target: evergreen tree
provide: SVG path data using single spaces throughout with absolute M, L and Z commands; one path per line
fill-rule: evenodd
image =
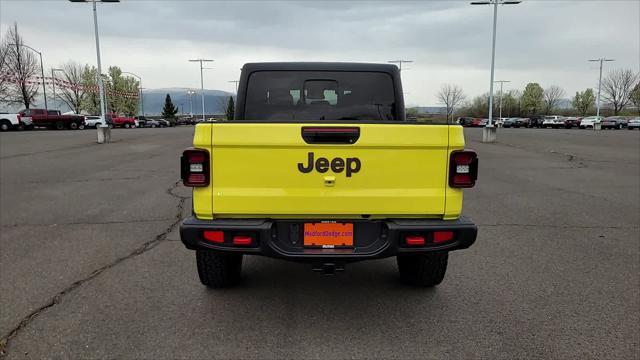
M 169 94 L 167 94 L 165 100 L 164 108 L 163 109 L 162 116 L 166 119 L 174 119 L 176 114 L 178 113 L 178 111 L 177 107 L 173 105 L 171 98 Z
M 226 112 L 226 119 L 229 120 L 233 120 L 234 118 L 235 107 L 234 103 L 233 96 L 230 96 L 228 102 Z

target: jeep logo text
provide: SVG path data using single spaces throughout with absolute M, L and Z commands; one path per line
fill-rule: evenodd
M 314 166 L 318 173 L 325 173 L 330 169 L 335 173 L 340 173 L 344 171 L 346 172 L 346 177 L 351 177 L 351 175 L 360 171 L 361 167 L 361 161 L 357 158 L 348 158 L 344 159 L 337 157 L 330 161 L 326 158 L 320 156 L 314 163 L 314 153 L 309 151 L 306 167 L 304 163 L 298 163 L 298 170 L 303 173 L 308 173 L 314 170 Z

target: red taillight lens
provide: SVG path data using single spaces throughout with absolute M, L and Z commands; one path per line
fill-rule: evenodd
M 424 236 L 417 236 L 413 235 L 415 236 L 406 236 L 405 241 L 408 246 L 424 246 L 425 244 L 425 240 Z
M 467 150 L 456 150 L 451 153 L 450 162 L 449 186 L 455 188 L 469 188 L 474 186 L 477 179 L 478 171 L 478 158 L 475 151 Z
M 181 177 L 185 186 L 196 187 L 205 187 L 209 185 L 210 178 L 209 167 L 209 155 L 208 151 L 201 149 L 188 149 L 183 152 L 181 159 Z
M 223 243 L 224 241 L 224 232 L 222 231 L 208 231 L 208 230 L 203 232 L 203 236 L 206 241 L 217 243 Z
M 253 240 L 251 236 L 234 236 L 233 241 L 233 245 L 247 246 L 252 244 Z
M 433 243 L 440 243 L 447 242 L 453 240 L 454 236 L 453 231 L 437 231 L 433 233 Z

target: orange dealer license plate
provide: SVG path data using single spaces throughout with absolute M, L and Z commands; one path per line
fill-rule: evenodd
M 318 223 L 304 223 L 304 247 L 310 247 L 332 248 L 341 247 L 353 247 L 353 223 L 322 222 Z

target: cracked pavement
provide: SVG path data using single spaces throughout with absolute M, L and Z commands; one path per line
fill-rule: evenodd
M 1 133 L 0 140 L 0 344 L 3 358 L 441 358 L 640 358 L 640 132 L 521 129 L 500 129 L 497 144 L 480 144 L 480 129 L 466 129 L 467 145 L 480 153 L 480 179 L 477 187 L 465 192 L 465 213 L 479 225 L 479 239 L 471 249 L 452 253 L 445 282 L 434 290 L 408 288 L 398 283 L 394 259 L 350 264 L 344 274 L 324 278 L 305 265 L 254 257 L 246 258 L 243 286 L 222 291 L 207 291 L 197 280 L 194 255 L 179 243 L 178 220 L 191 212 L 190 191 L 178 184 L 178 154 L 191 143 L 192 127 L 165 129 L 119 129 L 113 131 L 114 144 L 97 146 L 94 131 L 45 131 Z

